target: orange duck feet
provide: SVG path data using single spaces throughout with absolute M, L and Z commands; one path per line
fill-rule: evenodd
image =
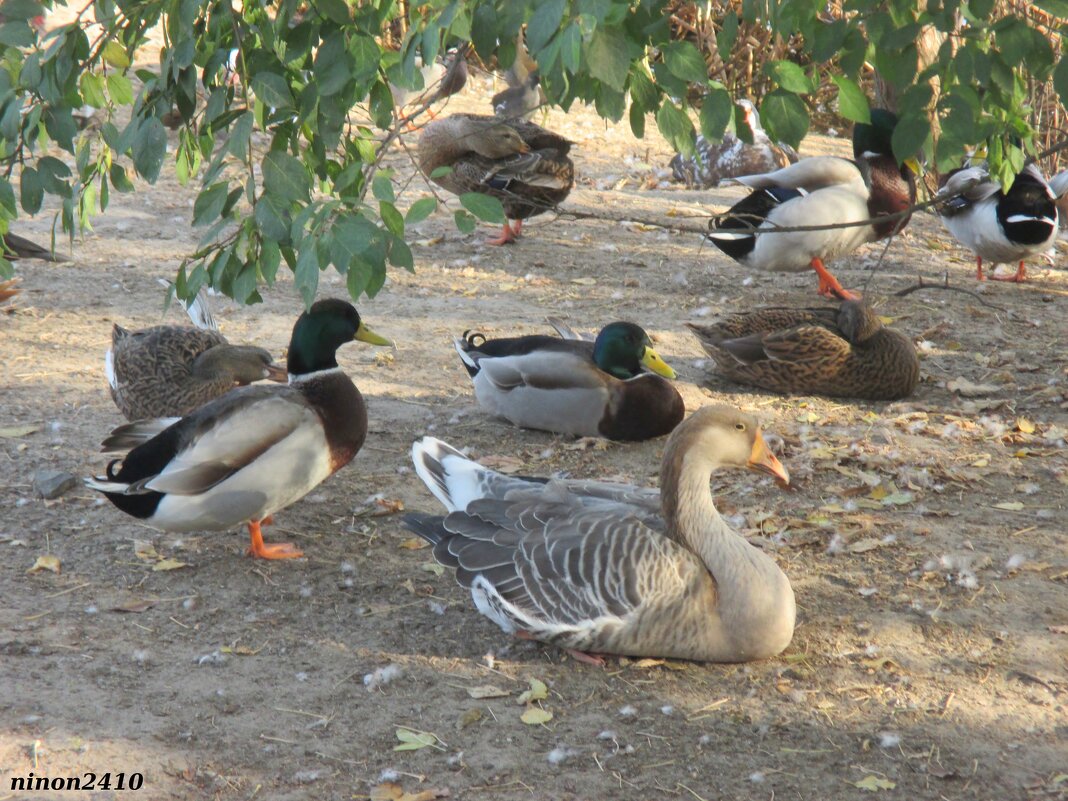
M 272 560 L 298 558 L 303 556 L 303 552 L 290 543 L 281 543 L 268 545 L 264 543 L 261 531 L 261 521 L 249 521 L 248 526 L 250 537 L 250 546 L 246 553 L 252 557 Z

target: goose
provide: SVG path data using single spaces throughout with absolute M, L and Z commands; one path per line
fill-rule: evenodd
M 837 308 L 830 307 L 805 309 L 774 307 L 739 313 L 712 325 L 687 324 L 724 375 L 733 381 L 784 394 L 857 398 L 871 400 L 898 400 L 911 394 L 919 381 L 919 363 L 914 345 L 905 335 L 884 326 L 878 316 L 865 301 L 843 301 Z
M 419 166 L 425 175 L 451 193 L 459 195 L 476 192 L 497 198 L 503 205 L 506 218 L 500 236 L 486 244 L 501 245 L 513 242 L 521 235 L 523 220 L 553 209 L 567 197 L 574 184 L 574 166 L 568 155 L 572 142 L 533 123 L 479 115 L 455 114 L 435 120 L 424 127 L 418 146 Z M 439 174 L 442 167 L 452 168 L 444 174 Z M 514 228 L 508 221 L 515 220 Z
M 289 559 L 303 554 L 290 543 L 264 544 L 260 524 L 270 522 L 274 513 L 295 502 L 353 459 L 365 440 L 367 429 L 366 406 L 358 389 L 336 363 L 336 350 L 352 339 L 383 346 L 391 343 L 368 329 L 351 303 L 337 299 L 318 300 L 295 323 L 288 353 L 289 385 L 259 385 L 237 388 L 181 418 L 131 423 L 116 429 L 104 443 L 105 450 L 127 453 L 107 465 L 106 475 L 85 480 L 88 487 L 103 493 L 116 507 L 158 529 L 175 532 L 230 529 L 247 522 L 250 538 L 249 555 L 266 559 Z
M 882 239 L 903 228 L 910 216 L 883 222 L 831 229 L 758 234 L 745 230 L 755 225 L 761 229 L 851 223 L 907 211 L 915 200 L 915 173 L 920 169 L 912 158 L 900 167 L 892 154 L 891 139 L 897 120 L 896 114 L 880 109 L 871 110 L 871 124 L 856 124 L 853 135 L 854 161 L 835 157 L 810 157 L 768 174 L 736 177 L 736 181 L 755 190 L 710 225 L 709 239 L 725 254 L 748 267 L 775 272 L 798 272 L 811 268 L 818 274 L 820 295 L 854 300 L 858 297 L 844 289 L 823 263 L 851 252 L 863 244 Z
M 470 588 L 476 609 L 506 632 L 565 647 L 582 660 L 592 653 L 739 663 L 775 656 L 791 642 L 795 621 L 795 601 L 790 581 L 773 559 L 731 528 L 716 509 L 709 491 L 710 474 L 722 467 L 749 467 L 788 481 L 788 473 L 769 449 L 754 417 L 721 404 L 698 410 L 672 433 L 663 452 L 659 492 L 634 486 L 578 480 L 532 479 L 501 475 L 474 462 L 446 443 L 427 437 L 413 444 L 412 455 L 417 475 L 448 511 L 448 515 L 408 514 L 403 524 L 433 545 L 435 559 L 454 570 L 459 585 Z

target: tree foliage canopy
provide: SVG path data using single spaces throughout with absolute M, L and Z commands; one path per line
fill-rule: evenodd
M 942 169 L 956 165 L 965 151 L 985 142 L 993 172 L 1007 184 L 1035 149 L 1035 126 L 1042 122 L 1028 103 L 1033 82 L 1052 82 L 1060 99 L 1068 98 L 1068 63 L 1058 59 L 1061 18 L 1068 18 L 1068 0 L 1038 0 L 1038 14 L 1017 14 L 1002 0 L 847 0 L 831 14 L 824 0 L 745 1 L 727 4 L 714 42 L 692 42 L 671 29 L 668 0 L 310 0 L 203 2 L 192 0 L 95 0 L 73 22 L 41 35 L 33 20 L 48 9 L 37 0 L 7 0 L 0 5 L 0 142 L 5 168 L 0 184 L 0 229 L 42 209 L 46 194 L 59 199 L 61 228 L 72 235 L 107 207 L 110 192 L 136 192 L 133 175 L 153 183 L 167 165 L 182 183 L 199 181 L 192 222 L 202 233 L 200 249 L 184 263 L 175 283 L 184 297 L 209 283 L 242 302 L 255 302 L 285 262 L 307 304 L 315 297 L 320 272 L 331 266 L 346 277 L 351 296 L 374 295 L 385 282 L 387 265 L 413 269 L 413 255 L 405 240 L 407 228 L 436 211 L 434 197 L 399 197 L 391 174 L 378 166 L 401 130 L 389 84 L 421 89 L 417 58 L 429 64 L 449 45 L 470 40 L 482 61 L 507 68 L 516 57 L 516 42 L 523 29 L 550 102 L 566 109 L 576 102 L 590 103 L 607 120 L 627 118 L 635 136 L 643 136 L 649 119 L 677 149 L 690 150 L 696 130 L 716 140 L 742 120 L 726 87 L 709 76 L 710 47 L 726 59 L 744 25 L 760 25 L 786 37 L 799 33 L 806 61 L 770 60 L 763 68 L 773 87 L 760 101 L 761 116 L 771 136 L 796 145 L 809 129 L 810 100 L 819 86 L 834 83 L 840 115 L 855 122 L 868 119 L 869 102 L 860 86 L 866 63 L 896 90 L 901 121 L 892 142 L 899 159 L 922 151 Z M 500 205 L 468 202 L 455 216 L 462 230 L 472 230 L 475 218 L 500 219 Z M 153 69 L 133 67 L 151 29 L 161 25 L 165 44 Z M 106 121 L 93 133 L 79 132 L 74 114 L 85 105 L 102 110 Z M 933 29 L 943 40 L 935 58 L 923 64 L 916 45 L 922 34 Z M 181 122 L 173 148 L 163 121 L 176 112 Z M 939 139 L 932 140 L 932 117 L 938 119 Z M 0 276 L 12 269 L 0 259 Z

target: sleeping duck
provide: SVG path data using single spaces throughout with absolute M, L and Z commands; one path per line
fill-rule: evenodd
M 632 323 L 618 322 L 603 327 L 594 342 L 538 335 L 488 340 L 480 334 L 467 332 L 454 344 L 472 380 L 477 400 L 483 409 L 521 427 L 574 435 L 636 441 L 662 436 L 676 427 L 685 414 L 681 395 L 665 378 L 675 378 L 675 372 L 659 357 L 644 329 Z
M 768 308 L 738 314 L 712 325 L 687 324 L 724 375 L 734 381 L 785 394 L 818 395 L 876 400 L 898 400 L 911 394 L 919 380 L 919 362 L 913 343 L 904 335 L 885 327 L 870 306 L 862 301 L 843 301 L 838 308 Z
M 735 133 L 727 132 L 719 142 L 710 142 L 701 135 L 696 138 L 694 155 L 687 157 L 678 152 L 670 162 L 674 181 L 685 183 L 688 188 L 708 188 L 717 186 L 721 181 L 737 177 L 765 173 L 784 167 L 799 160 L 798 154 L 788 145 L 772 142 L 760 124 L 759 114 L 751 101 L 743 99 L 736 102 L 742 108 L 753 139 L 752 143 L 743 142 Z
M 882 239 L 903 228 L 909 219 L 908 215 L 873 224 L 823 230 L 757 234 L 746 230 L 755 225 L 762 229 L 857 222 L 880 216 L 906 212 L 915 200 L 915 162 L 909 159 L 909 166 L 899 166 L 892 154 L 891 139 L 897 120 L 896 114 L 880 109 L 871 110 L 871 124 L 856 124 L 853 135 L 854 161 L 835 157 L 811 157 L 766 175 L 743 176 L 733 179 L 755 190 L 710 225 L 712 242 L 729 256 L 748 267 L 775 272 L 799 272 L 811 267 L 819 277 L 819 293 L 829 297 L 854 298 L 825 267 L 824 262 L 850 253 L 862 244 Z
M 1031 162 L 1022 169 L 1007 192 L 989 174 L 986 166 L 973 166 L 955 170 L 948 174 L 936 197 L 946 200 L 938 208 L 938 213 L 945 227 L 959 242 L 976 254 L 977 280 L 984 281 L 983 260 L 993 263 L 1018 263 L 1016 273 L 1003 277 L 990 273 L 992 280 L 1023 282 L 1026 276 L 1025 258 L 1047 251 L 1053 244 L 1059 234 L 1059 216 L 1057 195 L 1035 164 Z
M 789 579 L 768 554 L 750 544 L 720 516 L 708 488 L 712 472 L 724 467 L 746 467 L 768 473 L 788 483 L 788 474 L 767 446 L 755 418 L 726 406 L 703 407 L 675 429 L 664 448 L 659 490 L 582 480 L 530 479 L 503 475 L 483 467 L 441 441 L 428 437 L 413 444 L 412 455 L 417 474 L 449 513 L 445 517 L 410 513 L 404 525 L 434 545 L 437 562 L 455 569 L 458 583 L 470 589 L 477 610 L 506 632 L 568 648 L 576 658 L 602 663 L 593 653 L 739 663 L 777 655 L 790 643 L 795 623 L 795 599 Z
M 356 456 L 367 434 L 367 415 L 363 398 L 349 377 L 337 365 L 336 350 L 351 339 L 385 346 L 389 341 L 369 331 L 352 305 L 340 299 L 319 300 L 295 322 L 288 354 L 289 385 L 256 385 L 235 389 L 178 420 L 146 421 L 119 427 L 105 443 L 105 450 L 129 452 L 108 464 L 106 476 L 86 480 L 88 486 L 103 493 L 116 507 L 152 526 L 168 531 L 226 530 L 247 522 L 251 540 L 249 554 L 263 559 L 297 558 L 303 554 L 291 544 L 264 545 L 260 526 L 274 513 L 298 500 Z
M 163 325 L 132 332 L 115 323 L 112 332 L 112 346 L 105 355 L 105 371 L 113 400 L 124 416 L 131 421 L 151 418 L 180 417 L 239 386 L 266 379 L 286 382 L 285 368 L 273 364 L 271 353 L 260 347 L 231 345 L 218 330 L 175 325 Z
M 472 114 L 456 114 L 428 123 L 423 130 L 418 147 L 420 169 L 436 183 L 455 195 L 476 192 L 497 198 L 503 205 L 506 217 L 500 236 L 487 244 L 500 245 L 512 242 L 521 234 L 523 220 L 553 209 L 567 197 L 574 183 L 574 168 L 568 154 L 572 142 L 533 123 Z M 447 174 L 432 177 L 440 167 L 451 167 Z M 508 221 L 515 220 L 514 228 Z

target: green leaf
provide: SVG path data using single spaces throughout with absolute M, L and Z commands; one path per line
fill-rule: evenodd
M 129 105 L 133 103 L 134 97 L 132 85 L 129 79 L 125 76 L 112 73 L 107 76 L 106 81 L 108 93 L 114 103 L 121 105 Z
M 295 284 L 302 297 L 306 308 L 310 308 L 316 294 L 321 266 L 317 248 L 314 243 L 305 241 L 294 269 L 294 278 Z
M 400 213 L 393 204 L 388 201 L 381 201 L 379 205 L 379 210 L 380 216 L 387 229 L 393 234 L 398 237 L 403 237 L 404 233 L 404 219 Z
M 102 54 L 104 61 L 111 66 L 121 69 L 125 69 L 129 67 L 131 63 L 124 47 L 117 40 L 110 40 L 105 45 Z
M 545 46 L 556 32 L 561 23 L 566 5 L 566 0 L 543 0 L 535 5 L 535 10 L 526 28 L 526 44 L 530 51 L 536 56 Z
M 702 102 L 700 113 L 700 123 L 701 133 L 708 139 L 712 141 L 718 141 L 722 139 L 733 116 L 733 102 L 729 93 L 725 89 L 713 88 L 707 92 Z
M 350 295 L 354 299 L 359 297 L 366 289 L 371 277 L 372 271 L 371 266 L 361 259 L 354 259 L 350 264 L 347 273 L 347 288 Z
M 691 43 L 687 41 L 676 41 L 663 46 L 662 50 L 665 62 L 669 71 L 677 77 L 690 82 L 704 84 L 708 79 L 708 68 L 699 50 Z
M 151 183 L 155 182 L 159 175 L 167 148 L 167 138 L 166 131 L 160 120 L 154 117 L 150 117 L 142 121 L 132 144 L 134 166 L 138 174 Z
M 627 42 L 623 35 L 617 31 L 597 28 L 587 50 L 587 58 L 591 75 L 619 91 L 623 91 L 630 64 Z
M 664 138 L 678 151 L 688 155 L 693 152 L 695 134 L 693 125 L 688 116 L 669 99 L 665 98 L 656 114 L 657 125 Z
M 126 170 L 124 166 L 117 164 L 113 164 L 109 172 L 110 179 L 113 187 L 120 192 L 129 192 L 133 191 L 135 187 L 129 178 Z
M 863 91 L 855 81 L 843 75 L 832 75 L 831 78 L 839 90 L 838 100 L 839 104 L 839 111 L 843 117 L 854 122 L 870 123 L 870 110 L 866 96 Z
M 437 199 L 429 195 L 418 200 L 409 207 L 404 219 L 406 225 L 411 226 L 423 221 L 437 210 Z
M 381 201 L 395 202 L 396 198 L 395 192 L 390 175 L 382 171 L 378 171 L 375 175 L 372 182 L 372 192 L 375 198 Z
M 796 94 L 807 94 L 816 90 L 812 80 L 805 73 L 801 67 L 793 62 L 782 60 L 767 63 L 765 70 L 768 75 L 783 89 Z
M 309 201 L 311 184 L 307 169 L 302 162 L 291 155 L 281 151 L 272 151 L 264 158 L 262 166 L 264 187 L 267 191 L 287 201 Z
M 449 175 L 453 172 L 453 167 L 446 165 L 442 165 L 432 170 L 429 177 L 435 179 Z
M 465 211 L 461 210 L 457 210 L 454 214 L 454 219 L 456 227 L 464 234 L 469 234 L 474 231 L 477 223 L 474 217 Z
M 632 102 L 630 107 L 629 116 L 630 125 L 632 132 L 636 138 L 640 139 L 644 137 L 646 112 L 639 104 Z
M 901 163 L 908 158 L 914 158 L 922 151 L 927 140 L 930 135 L 930 124 L 925 115 L 907 115 L 899 119 L 893 133 L 891 143 L 895 158 Z
M 488 195 L 472 192 L 460 194 L 459 199 L 462 205 L 477 218 L 486 222 L 501 224 L 505 223 L 505 215 L 502 203 L 496 198 Z
M 401 267 L 410 272 L 414 272 L 414 257 L 410 248 L 401 238 L 394 238 L 391 243 L 389 258 L 391 264 L 398 267 Z
M 315 56 L 313 70 L 319 94 L 324 98 L 340 93 L 352 79 L 354 64 L 353 58 L 346 49 L 344 36 L 340 33 L 333 33 L 325 39 Z
M 226 203 L 228 194 L 228 186 L 226 182 L 218 182 L 200 192 L 194 203 L 193 216 L 193 227 L 198 227 L 212 222 L 219 217 Z
M 1035 0 L 1034 5 L 1043 10 L 1053 15 L 1062 19 L 1068 19 L 1068 0 Z
M 6 19 L 17 20 L 28 20 L 32 18 L 45 13 L 45 10 L 40 2 L 36 2 L 36 0 L 7 0 L 0 5 L 0 12 Z
M 1068 59 L 1061 59 L 1053 73 L 1053 81 L 1055 89 L 1062 105 L 1068 106 Z
M 777 89 L 766 95 L 760 107 L 760 117 L 769 136 L 773 141 L 782 141 L 796 148 L 808 130 L 809 120 L 805 104 L 797 95 L 782 89 Z
M 417 750 L 431 746 L 435 746 L 437 742 L 437 738 L 434 734 L 421 732 L 414 732 L 404 728 L 398 728 L 396 731 L 396 737 L 400 744 L 394 747 L 394 751 L 400 751 Z
M 274 72 L 261 72 L 254 75 L 251 81 L 251 88 L 258 99 L 268 106 L 277 109 L 288 109 L 293 107 L 294 102 L 292 93 L 284 77 Z
M 265 193 L 258 198 L 254 211 L 254 217 L 263 235 L 269 239 L 282 244 L 288 243 L 290 238 L 289 219 L 289 202 L 283 200 L 272 194 Z
M 104 91 L 104 79 L 99 75 L 90 72 L 86 72 L 81 75 L 79 84 L 83 99 L 85 103 L 95 108 L 103 108 L 107 103 Z
M 479 56 L 485 60 L 494 54 L 498 39 L 496 11 L 493 4 L 483 2 L 475 5 L 471 26 L 471 40 Z
M 631 68 L 629 90 L 633 103 L 641 107 L 643 113 L 658 108 L 660 94 L 644 64 L 637 61 Z
M 43 201 L 44 192 L 38 171 L 34 167 L 26 166 L 22 171 L 20 179 L 20 200 L 23 210 L 32 215 L 40 211 Z

